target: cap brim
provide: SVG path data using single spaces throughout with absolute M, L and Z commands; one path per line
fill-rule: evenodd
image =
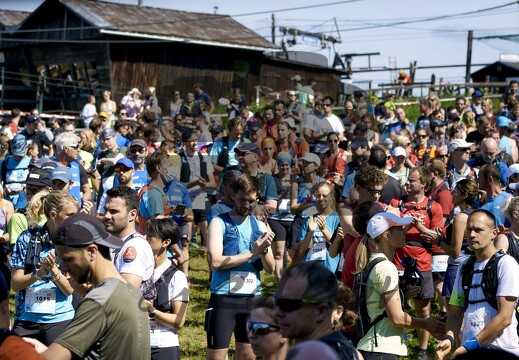
M 101 240 L 96 241 L 95 243 L 101 245 L 111 248 L 115 249 L 119 249 L 122 248 L 123 244 L 123 241 L 119 238 L 116 237 L 112 235 L 111 234 L 108 238 Z
M 68 183 L 74 181 L 69 179 L 68 179 L 63 176 L 56 176 L 51 178 L 51 181 L 58 180 L 63 181 L 61 182 Z
M 513 191 L 519 190 L 519 183 L 511 183 L 507 186 L 512 190 L 515 190 Z

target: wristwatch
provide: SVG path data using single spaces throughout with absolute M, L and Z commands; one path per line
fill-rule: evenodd
M 148 313 L 148 315 L 150 319 L 154 319 L 156 315 L 157 310 L 156 308 L 152 308 Z
M 39 276 L 37 272 L 40 269 L 35 269 L 34 271 L 33 269 L 32 276 L 34 277 L 38 280 L 41 280 L 42 278 L 43 277 Z

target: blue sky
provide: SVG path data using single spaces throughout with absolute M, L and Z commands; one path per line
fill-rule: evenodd
M 291 27 L 314 32 L 325 32 L 336 37 L 338 36 L 333 18 L 336 19 L 342 41 L 337 47 L 339 54 L 380 52 L 379 56 L 372 57 L 371 66 L 388 66 L 391 57 L 395 59 L 397 67 L 408 68 L 411 61 L 417 61 L 418 66 L 458 64 L 466 64 L 467 32 L 473 29 L 475 37 L 511 34 L 519 34 L 519 3 L 494 9 L 486 10 L 513 2 L 509 0 L 480 1 L 436 0 L 431 1 L 417 0 L 355 0 L 345 1 L 321 0 L 320 5 L 314 0 L 300 0 L 296 2 L 227 0 L 143 0 L 144 5 L 200 12 L 213 13 L 216 5 L 218 14 L 236 15 L 235 19 L 270 40 L 271 26 L 271 12 L 275 13 L 277 26 Z M 492 63 L 498 60 L 500 53 L 519 53 L 519 44 L 500 40 L 484 41 L 475 40 L 473 44 L 472 64 Z M 444 69 L 417 69 L 415 81 L 429 81 L 433 71 L 437 80 L 441 78 L 450 82 L 461 82 L 464 78 L 465 68 Z M 0 8 L 33 11 L 42 0 L 0 0 Z M 387 83 L 390 79 L 389 72 L 355 73 L 353 81 L 372 80 L 376 83 Z M 367 67 L 367 58 L 359 57 L 353 60 L 353 68 Z M 314 51 L 320 50 L 309 46 L 299 45 L 289 50 Z M 333 60 L 333 54 L 329 48 L 317 52 Z M 137 0 L 109 0 L 137 5 Z M 288 11 L 278 11 L 289 8 L 293 8 Z M 277 37 L 278 44 L 282 37 Z M 472 71 L 479 69 L 473 66 Z

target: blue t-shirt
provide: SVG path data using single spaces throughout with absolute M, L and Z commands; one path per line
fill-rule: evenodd
M 221 202 L 211 206 L 209 211 L 207 215 L 207 224 L 210 224 L 211 220 L 217 216 L 224 213 L 229 212 L 234 206 L 234 204 L 228 204 Z
M 130 145 L 131 141 L 125 137 L 119 134 L 117 134 L 116 138 L 116 142 L 118 147 L 127 147 Z
M 176 206 L 183 203 L 186 207 L 186 209 L 192 209 L 192 204 L 190 198 L 189 193 L 185 184 L 176 180 L 174 180 L 166 186 L 164 190 L 168 204 L 172 206 Z
M 71 195 L 77 200 L 81 203 L 81 191 L 80 170 L 79 165 L 76 161 L 72 161 L 67 168 L 71 174 L 72 176 L 73 184 L 69 191 L 70 195 Z M 58 165 L 57 168 L 64 168 L 55 162 Z
M 50 273 L 33 284 L 26 289 L 16 292 L 15 298 L 16 304 L 15 320 L 20 321 L 28 321 L 36 323 L 56 323 L 72 319 L 74 316 L 74 310 L 72 306 L 72 295 L 67 296 L 52 282 Z M 25 269 L 28 249 L 32 236 L 30 230 L 25 230 L 19 236 L 14 247 L 11 260 L 11 267 L 14 269 Z M 42 246 L 39 256 L 41 262 L 51 250 L 55 252 L 55 247 L 51 244 L 47 228 L 36 225 L 33 233 L 37 233 L 41 234 Z
M 488 198 L 486 203 L 480 208 L 491 212 L 495 216 L 496 220 L 496 225 L 504 224 L 506 228 L 511 226 L 509 221 L 502 212 L 502 210 L 507 199 L 512 196 L 512 195 L 504 191 L 497 196 L 493 198 Z
M 132 180 L 134 186 L 133 188 L 138 192 L 149 183 L 148 174 L 147 175 L 146 165 L 143 170 L 135 170 Z M 116 176 L 114 179 L 114 187 L 118 185 L 119 185 L 119 180 Z
M 157 215 L 164 215 L 164 199 L 165 195 L 162 189 L 152 187 L 145 191 L 142 195 L 139 205 L 139 214 L 143 217 L 147 219 L 151 218 Z
M 340 253 L 333 258 L 329 255 L 328 247 L 324 235 L 318 226 L 315 231 L 310 242 L 311 248 L 305 250 L 305 256 L 304 254 L 305 261 L 309 261 L 310 251 L 312 251 L 315 245 L 324 243 L 326 246 L 324 250 L 325 252 L 325 260 L 315 260 L 319 261 L 332 272 L 336 273 L 340 258 Z M 340 225 L 339 217 L 337 212 L 333 211 L 332 213 L 325 217 L 326 221 L 326 227 L 332 235 L 337 229 Z M 308 221 L 304 221 L 297 237 L 298 242 L 302 241 L 308 233 Z M 317 215 L 313 215 L 314 219 L 318 216 Z

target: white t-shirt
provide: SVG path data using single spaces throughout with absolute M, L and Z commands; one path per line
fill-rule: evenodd
M 154 321 L 150 321 L 150 324 L 153 328 L 153 332 L 151 335 L 152 343 L 152 347 L 157 347 L 162 348 L 179 346 L 178 335 L 176 330 L 161 325 Z M 183 272 L 178 269 L 174 274 L 168 286 L 168 297 L 170 302 L 175 301 L 182 301 L 189 302 L 189 295 L 187 278 Z M 169 259 L 154 270 L 153 277 L 153 281 L 156 283 L 163 274 L 172 264 Z
M 143 282 L 149 279 L 153 275 L 154 265 L 154 256 L 151 247 L 142 235 L 136 232 L 124 239 L 123 240 L 124 244 L 118 253 L 115 258 L 114 263 L 119 273 L 135 275 L 141 277 Z
M 189 194 L 193 209 L 200 210 L 208 210 L 210 206 L 209 201 L 207 195 L 207 190 L 197 185 L 193 187 L 188 189 Z M 201 167 L 200 158 L 198 153 L 196 153 L 191 157 L 185 153 L 187 161 L 189 165 L 190 169 L 190 175 L 189 182 L 195 181 L 197 179 L 201 177 Z M 214 172 L 214 168 L 212 164 L 208 155 L 203 154 L 202 158 L 206 165 L 207 174 L 211 177 Z
M 462 343 L 470 339 L 480 333 L 483 328 L 496 316 L 498 311 L 491 306 L 486 301 L 474 304 L 469 304 L 464 316 L 464 322 L 462 332 Z M 509 296 L 519 298 L 519 278 L 516 276 L 519 271 L 519 266 L 515 259 L 509 255 L 505 255 L 499 261 L 497 266 L 498 284 L 496 296 L 501 297 Z M 485 345 L 491 345 L 495 347 L 512 353 L 519 357 L 519 339 L 517 333 L 517 320 L 515 314 L 512 317 L 512 323 L 504 329 L 502 333 L 497 335 L 491 343 Z M 464 265 L 460 265 L 458 270 L 450 302 L 451 305 L 460 306 L 464 306 L 465 302 L 461 278 L 461 270 Z M 470 289 L 469 298 L 472 300 L 484 299 L 483 291 L 481 287 Z M 472 280 L 472 284 L 480 284 L 482 281 L 483 273 L 475 273 Z M 473 265 L 475 270 L 483 270 L 489 259 L 482 262 L 477 262 Z
M 104 209 L 106 202 L 107 196 L 106 191 L 111 188 L 104 188 L 104 192 L 99 201 L 98 209 L 97 210 L 97 214 L 104 215 L 105 213 L 105 209 Z M 132 184 L 131 188 L 136 191 L 137 195 L 142 187 L 140 185 Z

